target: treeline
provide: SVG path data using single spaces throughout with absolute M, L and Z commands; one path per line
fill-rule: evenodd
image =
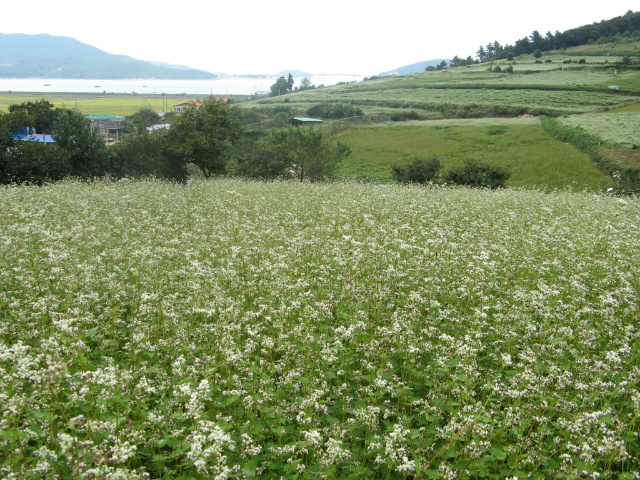
M 149 129 L 150 124 L 157 122 L 157 116 L 152 111 L 142 111 L 126 119 L 127 132 L 121 141 L 110 147 L 106 146 L 102 138 L 85 117 L 75 110 L 56 108 L 45 99 L 10 106 L 8 113 L 0 113 L 0 184 L 30 184 L 39 185 L 68 178 L 91 179 L 98 177 L 122 178 L 126 177 L 137 178 L 150 177 L 182 181 L 198 171 L 205 178 L 226 175 L 265 179 L 284 178 L 315 182 L 333 178 L 341 161 L 351 153 L 349 146 L 333 142 L 323 134 L 304 127 L 279 128 L 266 133 L 245 131 L 240 110 L 221 100 L 206 100 L 171 118 L 169 128 Z M 44 143 L 29 135 L 33 132 L 50 135 L 50 142 Z
M 625 15 L 561 32 L 557 31 L 554 33 L 548 32 L 543 36 L 538 30 L 518 40 L 513 44 L 502 45 L 497 41 L 491 42 L 484 46 L 480 46 L 476 53 L 476 60 L 469 56 L 465 59 L 455 56 L 449 66 L 461 66 L 473 63 L 495 60 L 506 59 L 525 54 L 533 54 L 537 51 L 542 52 L 573 47 L 617 36 L 640 36 L 640 12 L 628 11 Z

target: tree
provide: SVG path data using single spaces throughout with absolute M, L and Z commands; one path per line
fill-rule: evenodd
M 284 76 L 280 76 L 277 80 L 270 88 L 271 96 L 278 96 L 284 94 L 288 92 L 288 84 L 287 80 Z
M 311 85 L 311 80 L 308 78 L 303 78 L 300 83 L 300 87 L 297 89 L 300 91 L 311 89 L 315 88 L 315 87 L 312 83 Z
M 476 53 L 476 55 L 479 61 L 482 62 L 487 58 L 487 54 L 483 46 L 481 45 Z
M 256 178 L 280 178 L 292 177 L 302 182 L 306 180 L 313 182 L 320 181 L 332 178 L 342 160 L 350 155 L 351 151 L 347 145 L 340 143 L 335 144 L 326 138 L 320 133 L 304 127 L 291 127 L 287 129 L 273 130 L 255 153 L 242 160 L 239 171 L 246 176 Z
M 168 136 L 168 130 L 164 129 L 149 132 L 146 127 L 140 126 L 132 132 L 125 135 L 123 139 L 111 148 L 115 156 L 116 167 L 115 174 L 119 176 L 140 177 L 152 177 L 182 181 L 186 180 L 187 176 L 186 165 L 170 146 Z
M 57 117 L 57 113 L 52 103 L 44 99 L 42 99 L 35 101 L 26 102 L 19 104 L 13 104 L 8 107 L 10 113 L 22 111 L 27 115 L 27 121 L 22 127 L 34 127 L 37 133 L 51 133 L 53 129 L 53 126 Z
M 53 128 L 53 135 L 58 146 L 69 153 L 70 175 L 76 177 L 85 179 L 103 176 L 113 169 L 112 157 L 102 138 L 96 130 L 92 128 L 90 122 L 78 111 L 66 109 L 57 109 L 57 116 Z
M 71 167 L 69 160 L 70 154 L 66 150 L 46 145 L 40 142 L 30 141 L 20 141 L 6 153 L 7 169 L 4 174 L 2 183 L 19 182 L 40 185 L 46 182 L 61 180 L 70 175 Z
M 110 153 L 99 134 L 91 128 L 89 121 L 77 111 L 60 108 L 53 108 L 53 104 L 42 101 L 10 106 L 10 113 L 0 115 L 0 179 L 1 183 L 14 182 L 22 182 L 39 183 L 61 179 L 68 176 L 87 178 L 101 176 L 111 171 L 113 166 Z M 55 147 L 17 139 L 14 134 L 25 128 L 39 125 L 53 135 L 56 142 Z
M 537 59 L 541 58 L 543 54 L 541 50 L 540 49 L 536 49 L 533 53 L 533 57 Z
M 191 163 L 199 168 L 207 179 L 214 175 L 225 173 L 231 146 L 239 141 L 243 131 L 243 127 L 236 114 L 236 110 L 225 102 L 221 100 L 205 100 L 199 108 L 195 106 L 190 107 L 183 113 L 173 119 L 167 138 L 176 155 L 180 157 L 185 165 Z
M 447 62 L 444 60 L 443 60 L 437 65 L 437 69 L 440 70 L 444 69 L 443 68 L 447 67 Z
M 132 115 L 126 117 L 125 124 L 127 131 L 133 131 L 140 127 L 148 127 L 160 123 L 160 116 L 156 112 L 149 108 L 141 108 L 140 110 Z
M 291 73 L 288 74 L 287 83 L 287 90 L 292 93 L 294 84 L 294 79 Z

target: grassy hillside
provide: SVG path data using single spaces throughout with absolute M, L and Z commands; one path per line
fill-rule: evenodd
M 592 45 L 545 53 L 539 60 L 530 55 L 432 72 L 394 77 L 386 77 L 249 102 L 241 106 L 258 112 L 285 111 L 292 115 L 305 115 L 309 108 L 325 103 L 357 106 L 367 115 L 387 115 L 393 120 L 429 120 L 422 123 L 408 122 L 345 131 L 338 136 L 339 140 L 352 145 L 354 154 L 341 168 L 342 175 L 388 181 L 391 177 L 390 165 L 407 162 L 416 157 L 439 156 L 446 167 L 458 164 L 468 156 L 507 167 L 513 172 L 509 184 L 513 186 L 541 186 L 545 188 L 599 189 L 612 187 L 612 181 L 599 172 L 589 158 L 574 148 L 555 140 L 541 130 L 536 119 L 529 121 L 514 118 L 547 115 L 603 136 L 603 148 L 621 167 L 640 166 L 640 159 L 633 147 L 639 145 L 640 103 L 640 50 L 637 46 L 640 39 L 630 38 L 611 43 Z M 488 130 L 493 123 L 508 126 L 502 135 L 489 135 Z M 466 119 L 462 124 L 443 119 Z
M 341 141 L 349 143 L 353 151 L 352 157 L 342 167 L 340 173 L 345 176 L 385 180 L 391 180 L 391 165 L 404 164 L 416 157 L 424 158 L 439 157 L 446 168 L 462 164 L 463 159 L 470 157 L 507 168 L 513 173 L 507 185 L 521 187 L 562 188 L 603 190 L 613 186 L 613 181 L 597 170 L 593 163 L 583 154 L 571 146 L 558 142 L 541 130 L 535 119 L 486 119 L 481 121 L 467 120 L 452 120 L 425 122 L 412 122 L 400 125 L 367 127 L 341 133 L 336 138 Z

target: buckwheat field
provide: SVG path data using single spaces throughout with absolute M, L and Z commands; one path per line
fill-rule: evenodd
M 408 187 L 394 185 L 266 183 L 218 180 L 184 186 L 153 181 L 102 183 L 65 182 L 40 188 L 16 187 L 0 189 L 0 478 L 110 479 L 343 478 L 432 478 L 436 479 L 501 478 L 640 479 L 640 360 L 639 356 L 640 200 L 584 193 Z

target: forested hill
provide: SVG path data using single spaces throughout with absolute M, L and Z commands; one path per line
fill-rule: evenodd
M 0 33 L 0 77 L 9 78 L 106 78 L 122 79 L 127 78 L 199 79 L 215 78 L 214 74 L 202 70 L 167 67 L 121 55 L 113 55 L 94 47 L 71 38 L 48 35 L 4 34 Z
M 479 48 L 475 55 L 480 61 L 507 59 L 510 55 L 517 56 L 524 54 L 531 54 L 538 50 L 542 52 L 584 45 L 591 42 L 607 41 L 617 36 L 627 36 L 636 35 L 640 28 L 640 12 L 629 11 L 624 15 L 586 25 L 561 32 L 557 31 L 553 33 L 549 32 L 545 34 L 535 31 L 511 44 L 501 45 L 497 40 Z M 470 56 L 465 60 L 455 56 L 450 65 L 455 66 L 464 65 L 473 61 Z

